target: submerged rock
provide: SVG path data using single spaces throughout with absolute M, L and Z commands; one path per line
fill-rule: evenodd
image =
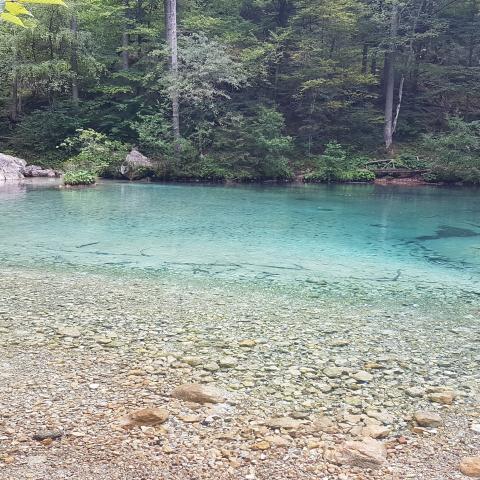
M 366 438 L 361 441 L 348 441 L 336 449 L 330 459 L 335 463 L 342 465 L 347 465 L 357 467 L 375 469 L 385 464 L 387 453 L 386 448 L 383 443 L 371 438 Z
M 136 426 L 152 426 L 160 424 L 165 422 L 169 417 L 169 413 L 166 409 L 160 408 L 147 408 L 139 410 L 130 413 L 120 419 L 120 423 L 122 427 L 127 428 L 132 428 Z
M 62 430 L 54 430 L 52 431 L 46 430 L 42 431 L 40 431 L 36 433 L 32 436 L 33 439 L 39 441 L 43 441 L 48 439 L 55 440 L 53 439 L 58 439 L 62 437 L 64 433 Z
M 431 393 L 429 396 L 430 401 L 446 405 L 451 405 L 453 402 L 456 396 L 454 392 L 452 391 L 442 391 L 444 392 L 439 392 Z
M 293 418 L 289 417 L 279 417 L 277 418 L 273 418 L 265 422 L 266 426 L 267 426 L 273 429 L 279 429 L 281 428 L 289 430 L 295 430 L 299 428 L 302 424 L 302 422 Z
M 359 371 L 352 375 L 352 376 L 357 382 L 362 383 L 370 382 L 374 378 L 373 375 L 365 371 Z
M 197 384 L 185 384 L 176 388 L 172 391 L 171 396 L 178 399 L 190 402 L 202 404 L 209 403 L 215 404 L 224 402 L 226 398 L 226 394 L 214 386 Z
M 466 457 L 462 458 L 459 468 L 461 472 L 465 475 L 469 477 L 476 478 L 480 478 L 480 455 L 475 457 Z
M 442 425 L 443 421 L 440 415 L 432 412 L 423 411 L 419 411 L 414 413 L 414 418 L 418 425 L 422 427 L 437 427 Z
M 62 326 L 58 328 L 57 332 L 60 336 L 64 337 L 79 338 L 82 334 L 82 333 L 79 329 L 75 327 L 66 326 Z

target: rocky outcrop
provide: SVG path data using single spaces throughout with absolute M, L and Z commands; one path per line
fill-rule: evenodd
M 130 153 L 126 157 L 125 162 L 121 165 L 120 170 L 121 175 L 131 180 L 139 179 L 145 177 L 147 172 L 153 168 L 153 164 L 150 159 L 142 154 L 137 149 L 133 148 Z
M 52 178 L 60 175 L 53 169 L 43 169 L 42 167 L 34 165 L 28 165 L 23 168 L 22 172 L 25 177 L 48 177 Z
M 22 159 L 8 155 L 2 154 L 0 152 L 0 181 L 20 180 L 26 177 L 54 177 L 59 176 L 59 173 L 51 169 L 43 169 L 42 167 L 34 165 L 27 165 L 26 161 Z
M 8 155 L 2 154 L 0 152 L 0 181 L 17 180 L 24 178 L 23 169 L 26 165 L 26 161 L 19 158 Z

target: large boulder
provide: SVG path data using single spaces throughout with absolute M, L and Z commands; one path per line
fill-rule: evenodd
M 24 178 L 23 170 L 26 165 L 26 161 L 22 159 L 8 155 L 0 153 L 0 181 L 14 180 L 18 180 Z
M 121 165 L 120 170 L 121 175 L 131 180 L 139 179 L 145 177 L 147 172 L 153 167 L 153 164 L 149 158 L 140 153 L 137 149 L 133 148 L 130 153 L 126 157 L 125 162 Z

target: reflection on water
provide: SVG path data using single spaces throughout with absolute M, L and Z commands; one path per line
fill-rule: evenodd
M 79 189 L 37 188 L 32 183 L 0 186 L 0 260 L 5 263 L 86 267 L 116 267 L 129 270 L 138 269 L 149 272 L 177 272 L 182 274 L 271 283 L 320 285 L 334 281 L 374 281 L 380 284 L 417 282 L 461 284 L 477 291 L 480 271 L 480 204 L 476 189 L 443 189 L 431 187 L 392 187 L 369 185 L 273 187 L 253 186 L 230 187 L 216 186 L 193 186 L 104 182 L 95 188 Z

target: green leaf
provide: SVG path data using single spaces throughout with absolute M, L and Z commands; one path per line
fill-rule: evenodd
M 20 26 L 25 27 L 25 26 L 21 19 L 15 15 L 7 12 L 3 12 L 5 13 L 0 14 L 0 19 L 4 20 L 4 21 Z
M 38 4 L 53 5 L 64 5 L 65 7 L 65 2 L 62 0 L 16 0 L 22 3 Z
M 5 4 L 5 8 L 7 12 L 15 16 L 22 15 L 32 15 L 23 5 L 17 2 L 9 1 L 8 0 Z

